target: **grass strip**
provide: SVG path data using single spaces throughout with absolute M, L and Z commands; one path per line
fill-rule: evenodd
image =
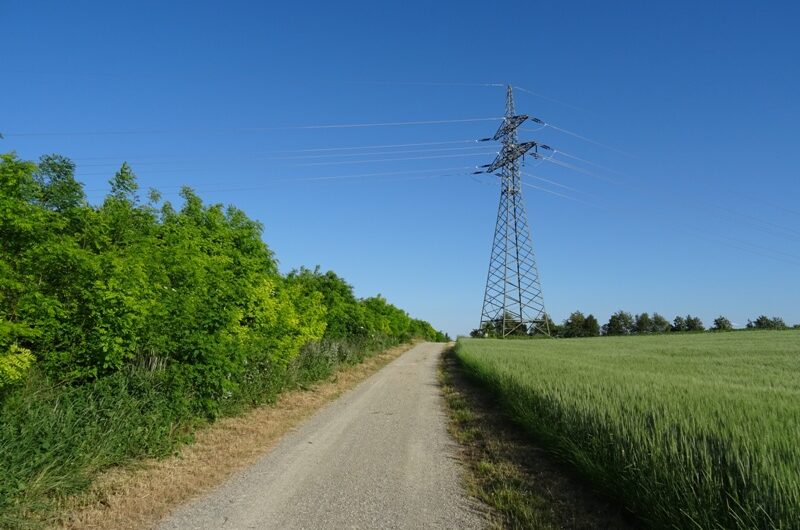
M 0 528 L 29 529 L 58 526 L 65 528 L 145 528 L 173 506 L 215 485 L 271 447 L 284 432 L 406 350 L 408 345 L 378 353 L 347 348 L 325 353 L 315 349 L 292 365 L 261 378 L 260 392 L 226 407 L 227 416 L 213 421 L 193 414 L 185 402 L 191 402 L 191 395 L 175 394 L 156 374 L 137 371 L 117 374 L 80 387 L 62 387 L 34 379 L 3 401 L 0 416 Z
M 461 454 L 466 469 L 465 482 L 469 494 L 489 507 L 489 523 L 491 528 L 544 530 L 561 529 L 595 529 L 624 530 L 635 528 L 634 524 L 624 518 L 618 507 L 597 494 L 587 484 L 532 441 L 529 435 L 511 420 L 489 391 L 471 380 L 451 348 L 444 354 L 439 373 L 439 379 L 449 415 L 449 431 L 461 448 Z

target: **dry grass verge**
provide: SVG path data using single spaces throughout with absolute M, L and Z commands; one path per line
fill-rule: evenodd
M 468 493 L 490 507 L 489 522 L 492 528 L 595 530 L 630 530 L 638 527 L 626 519 L 617 507 L 603 499 L 582 481 L 532 441 L 526 434 L 509 419 L 490 394 L 467 377 L 451 349 L 443 355 L 439 376 L 450 419 L 450 432 L 461 447 L 461 453 L 465 466 L 465 481 Z
M 328 380 L 313 385 L 307 389 L 290 391 L 280 395 L 275 404 L 258 408 L 239 416 L 221 419 L 197 432 L 195 443 L 182 448 L 176 456 L 160 460 L 147 460 L 132 468 L 113 469 L 100 476 L 86 494 L 68 500 L 60 511 L 64 514 L 58 527 L 64 529 L 136 529 L 151 528 L 174 507 L 222 483 L 235 472 L 254 462 L 277 443 L 283 435 L 294 428 L 324 405 L 352 388 L 409 349 L 411 345 L 404 345 L 367 358 L 361 364 L 343 367 Z

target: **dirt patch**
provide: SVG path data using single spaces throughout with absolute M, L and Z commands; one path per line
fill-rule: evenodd
M 440 381 L 450 417 L 450 432 L 460 445 L 465 468 L 465 482 L 469 493 L 490 507 L 490 525 L 494 528 L 556 529 L 585 530 L 629 530 L 641 527 L 632 518 L 612 502 L 605 499 L 566 466 L 559 463 L 506 415 L 489 392 L 469 379 L 451 349 L 443 357 L 440 373 Z
M 278 442 L 281 437 L 330 401 L 341 395 L 409 349 L 408 344 L 365 359 L 361 364 L 341 368 L 330 380 L 319 383 L 305 390 L 295 390 L 281 394 L 275 404 L 258 408 L 240 416 L 225 418 L 196 432 L 196 443 L 182 448 L 176 456 L 160 460 L 145 460 L 135 468 L 111 469 L 100 476 L 87 494 L 66 501 L 58 529 L 137 529 L 150 528 L 173 508 L 209 490 L 223 482 L 235 472 L 251 464 Z

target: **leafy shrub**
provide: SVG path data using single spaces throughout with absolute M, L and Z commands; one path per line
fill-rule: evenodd
M 45 510 L 61 496 L 82 489 L 100 469 L 138 457 L 166 455 L 188 437 L 194 424 L 273 400 L 281 390 L 329 376 L 339 364 L 359 362 L 366 354 L 412 338 L 443 339 L 427 322 L 415 320 L 380 297 L 356 300 L 351 287 L 334 273 L 302 270 L 281 277 L 273 253 L 262 239 L 262 226 L 234 207 L 204 203 L 191 189 L 183 188 L 181 206 L 158 202 L 157 192 L 146 205 L 139 202 L 135 174 L 125 163 L 110 181 L 111 192 L 100 205 L 90 205 L 74 175 L 74 163 L 63 157 L 48 154 L 37 163 L 20 160 L 12 153 L 0 155 L 0 350 L 0 405 L 0 527 L 23 525 L 27 512 Z
M 34 361 L 34 357 L 29 350 L 12 345 L 6 354 L 0 354 L 0 393 L 3 389 L 20 382 L 24 377 L 30 368 Z

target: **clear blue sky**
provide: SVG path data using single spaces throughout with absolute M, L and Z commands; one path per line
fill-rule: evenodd
M 0 77 L 0 149 L 31 159 L 52 151 L 73 157 L 92 201 L 100 200 L 109 178 L 124 159 L 130 162 L 144 187 L 157 187 L 173 202 L 180 184 L 193 186 L 207 202 L 234 203 L 265 225 L 264 237 L 286 271 L 301 265 L 335 270 L 353 284 L 359 297 L 381 293 L 395 304 L 455 335 L 478 325 L 499 192 L 493 177 L 472 178 L 465 168 L 491 161 L 491 150 L 465 142 L 493 134 L 497 121 L 321 129 L 279 128 L 295 126 L 493 118 L 503 115 L 504 89 L 468 84 L 511 83 L 548 97 L 517 91 L 517 109 L 606 145 L 613 150 L 549 128 L 523 133 L 596 165 L 557 155 L 573 168 L 551 162 L 526 165 L 526 172 L 562 185 L 526 177 L 527 182 L 565 196 L 524 188 L 548 312 L 559 321 L 578 308 L 604 321 L 617 309 L 701 316 L 707 325 L 721 313 L 739 325 L 763 313 L 800 323 L 800 183 L 797 166 L 800 96 L 800 7 L 794 2 L 300 2 L 41 2 L 0 0 L 2 55 Z M 308 150 L 418 143 L 427 145 L 350 150 Z

